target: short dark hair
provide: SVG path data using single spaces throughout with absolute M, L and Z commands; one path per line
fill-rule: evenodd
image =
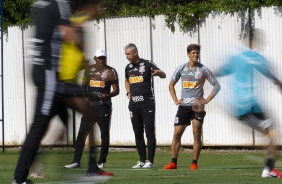
M 197 50 L 200 51 L 201 47 L 200 45 L 196 44 L 191 44 L 187 46 L 187 53 L 189 53 L 193 50 Z

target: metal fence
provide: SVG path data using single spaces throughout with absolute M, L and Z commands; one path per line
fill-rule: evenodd
M 93 56 L 96 49 L 103 48 L 108 51 L 108 64 L 117 70 L 120 81 L 120 95 L 113 98 L 113 112 L 111 125 L 110 144 L 114 146 L 123 146 L 136 145 L 127 107 L 128 103 L 125 93 L 124 82 L 125 78 L 124 69 L 127 63 L 124 53 L 124 46 L 129 43 L 135 43 L 139 50 L 139 55 L 143 58 L 153 60 L 167 75 L 166 79 L 155 78 L 156 108 L 156 129 L 157 145 L 171 145 L 174 126 L 174 119 L 177 109 L 170 96 L 168 89 L 170 78 L 177 66 L 188 61 L 186 50 L 187 45 L 198 42 L 201 46 L 201 62 L 210 69 L 214 71 L 225 62 L 228 56 L 236 53 L 243 48 L 242 44 L 247 43 L 248 37 L 242 37 L 242 26 L 246 30 L 246 23 L 241 21 L 241 17 L 237 15 L 227 15 L 214 13 L 208 16 L 204 22 L 194 31 L 181 32 L 177 24 L 174 34 L 167 28 L 164 16 L 157 16 L 153 19 L 148 17 L 131 17 L 106 19 L 99 22 L 94 21 L 87 24 L 86 41 L 86 56 L 93 61 Z M 29 39 L 33 34 L 33 27 L 23 30 L 17 27 L 10 27 L 4 41 L 4 90 L 5 145 L 21 145 L 31 124 L 34 111 L 35 93 L 31 78 L 31 59 L 28 55 Z M 268 140 L 262 135 L 245 126 L 232 117 L 228 87 L 229 78 L 219 78 L 223 90 L 206 107 L 207 115 L 205 119 L 203 130 L 203 146 L 258 146 L 266 144 Z M 282 56 L 281 46 L 282 40 L 280 33 L 282 24 L 281 14 L 273 8 L 264 8 L 254 18 L 255 28 L 260 28 L 265 34 L 260 36 L 266 41 L 263 45 L 259 45 L 259 49 L 263 55 L 271 61 L 271 65 L 278 78 L 282 80 L 282 66 L 281 62 Z M 279 113 L 282 101 L 281 95 L 275 86 L 268 80 L 257 74 L 257 80 L 262 83 L 257 93 L 259 99 L 281 134 L 282 130 L 281 113 Z M 68 132 L 66 141 L 56 142 L 55 136 L 64 128 L 62 124 L 57 117 L 51 121 L 49 130 L 42 143 L 46 145 L 58 144 L 63 145 L 71 145 L 78 131 L 81 115 L 74 113 L 75 121 L 70 117 Z M 191 126 L 187 128 L 182 138 L 182 145 L 191 145 L 193 142 Z M 204 87 L 205 97 L 210 93 L 212 86 L 206 83 Z M 96 138 L 100 141 L 99 129 L 96 129 Z M 176 86 L 178 95 L 180 95 L 180 84 Z M 4 143 L 1 135 L 0 142 Z M 72 111 L 69 112 L 72 118 Z M 279 144 L 282 144 L 281 138 Z

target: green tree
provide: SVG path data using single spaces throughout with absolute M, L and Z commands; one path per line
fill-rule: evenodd
M 237 13 L 247 25 L 247 21 L 253 13 L 255 11 L 260 11 L 260 7 L 281 6 L 282 4 L 282 0 L 102 0 L 101 2 L 106 9 L 105 10 L 100 18 L 106 18 L 118 16 L 148 16 L 153 17 L 156 15 L 165 15 L 167 25 L 173 32 L 175 28 L 173 24 L 178 23 L 182 31 L 186 30 L 193 29 L 203 21 L 211 13 L 217 12 L 218 13 L 228 13 L 232 14 Z M 5 0 L 4 9 L 4 15 L 5 27 L 13 25 L 25 25 L 31 23 L 31 5 L 34 0 Z M 70 0 L 74 6 L 78 4 L 79 0 Z
M 117 1 L 105 0 L 105 5 L 107 8 L 105 13 L 105 17 L 112 16 L 119 16 L 142 15 L 149 15 L 147 16 L 161 15 L 159 14 L 165 15 L 167 25 L 173 32 L 175 28 L 173 24 L 177 22 L 180 26 L 180 29 L 184 31 L 184 30 L 195 29 L 195 26 L 201 23 L 210 13 L 214 12 L 230 14 L 238 13 L 243 22 L 247 24 L 247 21 L 250 16 L 248 12 L 250 12 L 252 16 L 254 11 L 260 11 L 260 7 L 278 6 L 282 5 L 282 0 L 173 0 L 175 1 L 167 0 L 148 0 L 136 1 L 124 0 L 118 4 Z
M 3 20 L 4 20 L 3 24 L 4 30 L 6 30 L 8 26 L 15 26 L 13 25 L 21 26 L 25 26 L 31 22 L 31 5 L 33 1 L 34 0 L 6 0 L 4 1 L 3 10 Z

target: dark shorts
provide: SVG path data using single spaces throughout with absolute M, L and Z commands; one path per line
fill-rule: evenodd
M 270 119 L 266 119 L 263 113 L 262 112 L 260 113 L 250 113 L 239 116 L 238 119 L 246 124 L 252 128 L 256 129 L 257 130 L 264 130 L 270 128 L 272 125 L 272 121 Z
M 191 126 L 191 120 L 195 119 L 202 123 L 203 123 L 206 112 L 195 112 L 192 110 L 192 106 L 179 106 L 178 109 L 177 113 L 175 117 L 174 126 L 185 125 L 189 126 L 190 124 Z
M 59 94 L 63 97 L 81 96 L 83 96 L 83 91 L 81 87 L 77 84 L 71 83 L 67 83 L 58 81 L 57 86 L 57 93 Z

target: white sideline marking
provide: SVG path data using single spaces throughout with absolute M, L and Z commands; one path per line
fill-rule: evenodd
M 53 184 L 57 183 L 64 184 L 81 184 L 79 183 L 84 184 L 96 184 L 100 183 L 99 184 L 107 182 L 113 177 L 110 176 L 84 176 L 80 177 L 70 177 L 68 180 L 56 182 L 49 182 L 44 184 Z

